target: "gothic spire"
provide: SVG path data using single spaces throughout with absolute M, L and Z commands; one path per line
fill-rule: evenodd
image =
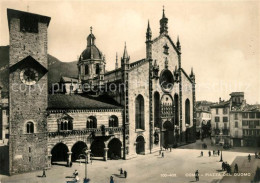
M 149 21 L 148 19 L 148 23 L 146 35 L 146 41 L 151 41 L 152 33 L 149 22 Z
M 123 56 L 123 59 L 127 59 L 128 57 L 128 55 L 126 45 L 126 41 L 125 44 Z
M 177 46 L 177 48 L 180 52 L 181 48 L 180 42 L 179 39 L 179 35 L 177 38 L 177 44 L 176 42 Z
M 168 18 L 166 18 L 165 14 L 164 5 L 163 8 L 163 12 L 162 19 L 160 21 L 160 34 L 164 33 L 167 34 L 168 32 L 168 24 L 167 26 L 168 22 Z

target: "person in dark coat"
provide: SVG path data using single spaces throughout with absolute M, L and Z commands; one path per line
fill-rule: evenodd
M 201 151 L 201 156 L 203 156 L 203 151 Z
M 217 153 L 219 157 L 220 154 L 220 151 L 218 149 Z
M 45 169 L 43 169 L 43 173 L 42 177 L 46 177 Z
M 110 179 L 110 183 L 114 183 L 113 176 L 111 176 Z
M 198 170 L 196 170 L 195 175 L 196 182 L 197 181 L 199 181 L 199 174 Z
M 249 163 L 251 160 L 251 155 L 249 153 L 248 158 Z
M 124 174 L 123 173 L 123 169 L 121 167 L 120 171 L 120 175 Z
M 235 164 L 234 169 L 234 173 L 238 173 L 238 166 L 239 165 Z
M 208 152 L 210 158 L 211 155 L 211 151 Z
M 222 170 L 226 171 L 225 170 L 225 166 L 226 166 L 224 161 L 223 163 L 222 161 Z
M 127 177 L 127 171 L 124 171 L 124 175 L 126 179 Z
M 162 152 L 162 158 L 164 158 L 164 152 Z

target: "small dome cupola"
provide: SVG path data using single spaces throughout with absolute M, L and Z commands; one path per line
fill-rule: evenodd
M 95 41 L 96 39 L 93 33 L 92 32 L 92 27 L 90 27 L 90 33 L 88 37 L 87 38 L 87 45 L 86 49 L 82 52 L 80 56 L 79 61 L 83 60 L 92 59 L 98 59 L 102 60 L 103 58 L 102 52 L 99 50 L 95 44 Z
M 93 33 L 92 35 L 92 27 L 90 27 L 90 32 L 91 32 L 87 38 L 87 47 L 90 46 L 95 45 L 95 39 L 96 39 L 94 35 Z

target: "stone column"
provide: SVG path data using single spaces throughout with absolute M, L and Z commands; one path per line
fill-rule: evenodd
M 72 152 L 68 151 L 70 152 L 67 152 L 68 155 L 67 166 L 70 166 L 71 160 L 71 156 Z
M 124 147 L 121 147 L 121 157 L 123 160 L 124 154 Z
M 107 161 L 107 153 L 109 148 L 104 148 L 104 161 Z
M 47 165 L 48 163 L 47 167 L 48 166 L 47 168 L 51 168 L 51 161 L 52 155 L 50 154 L 48 154 L 48 160 Z

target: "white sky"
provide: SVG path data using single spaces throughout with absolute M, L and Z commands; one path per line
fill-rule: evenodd
M 68 62 L 77 60 L 77 58 L 86 47 L 86 38 L 90 32 L 89 28 L 93 25 L 93 32 L 96 38 L 96 44 L 101 51 L 106 55 L 107 65 L 107 70 L 114 69 L 116 51 L 121 58 L 123 51 L 124 43 L 126 40 L 128 52 L 132 62 L 145 57 L 145 36 L 148 18 L 149 19 L 154 39 L 159 35 L 159 21 L 162 16 L 162 7 L 164 4 L 166 16 L 169 20 L 169 34 L 175 42 L 179 34 L 182 48 L 182 65 L 189 75 L 192 66 L 196 75 L 197 90 L 196 91 L 197 100 L 203 100 L 218 101 L 219 97 L 226 100 L 229 99 L 229 93 L 236 91 L 244 91 L 247 102 L 253 104 L 260 103 L 260 55 L 259 51 L 260 45 L 260 17 L 260 1 L 163 1 L 71 1 L 0 1 L 0 46 L 8 45 L 9 40 L 6 10 L 8 8 L 26 11 L 29 4 L 29 12 L 50 16 L 51 20 L 48 30 L 49 36 L 48 52 L 62 61 Z

